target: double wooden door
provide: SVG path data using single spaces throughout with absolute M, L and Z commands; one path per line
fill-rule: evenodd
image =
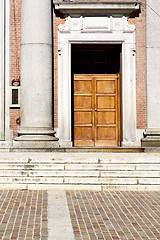
M 120 83 L 119 74 L 75 74 L 74 77 L 74 146 L 120 146 Z

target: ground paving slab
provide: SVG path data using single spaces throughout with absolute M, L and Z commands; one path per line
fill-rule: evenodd
M 148 191 L 144 192 L 126 191 L 58 191 L 14 190 L 0 190 L 0 239 L 5 240 L 15 239 L 22 240 L 36 240 L 40 239 L 45 240 L 95 240 L 110 239 L 133 240 L 137 239 L 146 240 L 153 240 L 160 239 L 160 192 Z

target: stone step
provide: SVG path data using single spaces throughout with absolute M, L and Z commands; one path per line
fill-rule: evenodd
M 87 171 L 87 170 L 98 171 L 104 171 L 102 170 L 109 171 L 160 171 L 160 164 L 154 163 L 156 164 L 146 164 L 148 163 L 142 164 L 143 163 L 139 164 L 120 164 L 122 163 L 116 164 L 111 164 L 113 163 L 107 164 L 91 164 L 93 163 L 87 164 L 74 164 L 76 163 L 71 164 L 65 163 L 67 164 L 54 164 L 46 163 L 48 164 L 40 163 L 29 163 L 23 164 L 25 163 L 0 163 L 0 170 L 10 170 L 15 169 L 15 170 L 19 169 L 24 170 L 67 170 Z
M 55 153 L 53 152 L 66 153 L 84 153 L 88 152 L 91 153 L 91 152 L 95 153 L 99 152 L 106 153 L 140 153 L 144 152 L 145 148 L 137 147 L 74 147 L 64 148 L 60 147 L 56 148 L 52 148 L 48 147 L 47 150 L 49 152 Z M 14 153 L 19 152 L 29 152 L 27 151 L 34 152 L 45 152 L 46 150 L 47 149 L 40 148 L 24 148 L 22 147 L 20 148 L 13 147 L 9 150 Z
M 0 171 L 0 177 L 17 176 L 21 176 L 21 177 L 25 176 L 38 177 L 79 177 L 99 177 L 100 175 L 99 171 L 62 171 L 64 170 L 59 171 L 49 170 L 51 171 L 45 170 L 33 171 L 27 170 L 29 171 L 23 170 L 4 170 Z
M 82 185 L 80 184 L 93 185 L 143 185 L 147 184 L 154 185 L 159 185 L 160 183 L 160 178 L 111 178 L 83 177 L 82 178 L 76 177 L 29 177 L 23 176 L 25 177 L 0 177 L 0 184 L 24 184 L 50 184 L 77 184 Z
M 83 190 L 94 191 L 160 191 L 160 185 L 153 185 L 149 184 L 141 185 L 126 185 L 122 184 L 114 185 L 102 185 L 104 184 L 99 185 L 79 184 L 47 184 L 49 183 L 44 184 L 34 183 L 28 184 L 24 183 L 20 184 L 14 183 L 10 184 L 4 183 L 0 184 L 0 189 L 4 189 L 4 190 L 8 189 L 12 189 L 35 190 L 52 190 L 61 191 L 61 190 L 65 191 L 70 190 L 68 191 L 75 190 Z
M 151 170 L 149 171 L 153 170 L 160 171 L 160 164 L 65 164 L 65 170 L 98 170 L 119 171 L 135 171 L 142 170 L 140 171 Z
M 38 170 L 45 169 L 61 170 L 64 170 L 64 164 L 40 164 L 36 163 L 38 164 L 34 164 L 26 163 L 27 164 L 21 163 L 22 164 L 6 163 L 7 164 L 0 163 L 0 170 L 5 170 L 5 169 L 9 170 L 13 170 L 13 169 L 17 170 L 18 169 L 25 170 L 40 169 Z
M 31 159 L 49 159 L 68 158 L 78 158 L 82 159 L 95 158 L 104 158 L 108 159 L 108 158 L 112 159 L 117 158 L 138 158 L 136 157 L 143 158 L 150 158 L 158 157 L 159 155 L 159 153 L 136 153 L 120 153 L 122 154 L 117 153 L 113 153 L 109 152 L 110 153 L 100 152 L 4 152 L 6 153 L 0 152 L 0 159 Z
M 109 178 L 119 177 L 136 178 L 152 178 L 150 177 L 156 178 L 160 178 L 160 171 L 101 171 L 100 173 L 100 177 L 111 177 Z
M 42 169 L 42 170 L 35 171 L 29 170 L 11 170 L 5 169 L 7 170 L 1 170 L 0 173 L 0 177 L 11 177 L 9 176 L 18 177 L 96 177 L 107 178 L 105 177 L 115 178 L 119 178 L 123 177 L 130 178 L 152 178 L 150 177 L 156 178 L 160 177 L 160 171 L 95 171 L 97 170 L 93 171 L 75 171 L 67 171 L 63 170 L 59 171 L 50 170 L 50 171 Z
M 160 154 L 132 153 L 103 153 L 98 153 L 22 153 L 12 153 L 4 154 L 0 153 L 0 189 L 8 188 L 9 189 L 17 188 L 22 189 L 66 189 L 107 190 L 115 189 L 120 190 L 131 190 L 135 189 L 140 190 L 160 190 Z
M 145 149 L 140 147 L 139 148 L 133 147 L 74 147 L 70 148 L 66 148 L 65 151 L 66 152 L 70 153 L 71 151 L 71 153 L 78 152 L 78 153 L 83 152 L 101 152 L 106 153 L 104 152 L 109 153 L 140 153 L 144 152 Z
M 152 185 L 160 184 L 160 178 L 77 178 L 79 177 L 75 178 L 71 177 L 69 178 L 65 177 L 64 179 L 64 183 L 75 184 L 108 184 L 110 185 L 115 184 L 120 185 L 118 184 L 130 185 L 138 184 L 136 185 L 143 184 L 154 184 Z
M 61 154 L 63 153 L 57 154 L 59 153 L 49 154 L 37 154 L 37 155 L 29 153 L 28 155 L 24 154 L 24 156 L 22 155 L 17 154 L 9 155 L 11 154 L 4 155 L 3 156 L 1 152 L 0 157 L 0 163 L 6 163 L 4 162 L 11 163 L 57 163 L 55 164 L 60 163 L 58 164 L 65 163 L 116 163 L 160 163 L 160 155 L 158 154 L 148 154 L 144 153 L 138 154 L 139 153 L 132 154 L 126 153 L 117 154 L 111 153 L 105 154 L 107 153 L 98 153 L 100 154 L 94 153 L 88 153 L 90 154 L 82 153 L 77 154 L 65 153 Z
M 34 159 L 27 161 L 29 160 L 23 159 L 25 160 L 21 160 L 15 159 L 17 160 L 12 159 L 4 160 L 5 159 L 0 159 L 0 164 L 38 164 L 160 164 L 160 159 L 145 159 L 147 160 L 141 159 L 68 159 L 64 158 L 66 159 L 60 159 L 56 160 L 48 159 L 47 160 L 43 159 Z

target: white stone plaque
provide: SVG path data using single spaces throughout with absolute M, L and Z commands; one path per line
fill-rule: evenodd
M 94 30 L 98 30 L 96 31 L 101 30 L 99 31 L 105 30 L 109 30 L 109 21 L 108 17 L 84 17 L 83 20 L 83 30 L 88 30 L 86 31 Z

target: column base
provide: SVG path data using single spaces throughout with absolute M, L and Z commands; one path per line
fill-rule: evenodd
M 16 141 L 56 141 L 60 140 L 58 138 L 54 136 L 40 135 L 21 135 L 23 136 L 19 136 L 14 139 Z
M 160 129 L 147 129 L 144 133 L 144 138 L 142 138 L 141 142 L 141 146 L 146 148 L 153 147 L 151 148 L 156 147 L 154 148 L 160 147 Z
M 35 141 L 37 145 L 38 142 L 59 142 L 57 141 L 59 140 L 56 136 L 55 138 L 55 133 L 56 133 L 53 129 L 43 128 L 21 128 L 17 131 L 19 136 L 14 139 L 16 141 L 26 142 L 28 145 L 28 142 L 31 142 L 32 146 Z M 55 144 L 56 146 L 58 145 L 56 144 Z M 41 144 L 42 145 L 45 143 Z M 52 144 L 54 143 L 50 143 Z
M 59 148 L 60 146 L 59 142 L 57 141 L 44 141 L 26 140 L 28 141 L 22 140 L 24 141 L 13 141 L 12 143 L 12 147 L 13 149 L 17 149 L 17 151 L 23 150 L 24 151 L 51 151 L 52 149 Z

